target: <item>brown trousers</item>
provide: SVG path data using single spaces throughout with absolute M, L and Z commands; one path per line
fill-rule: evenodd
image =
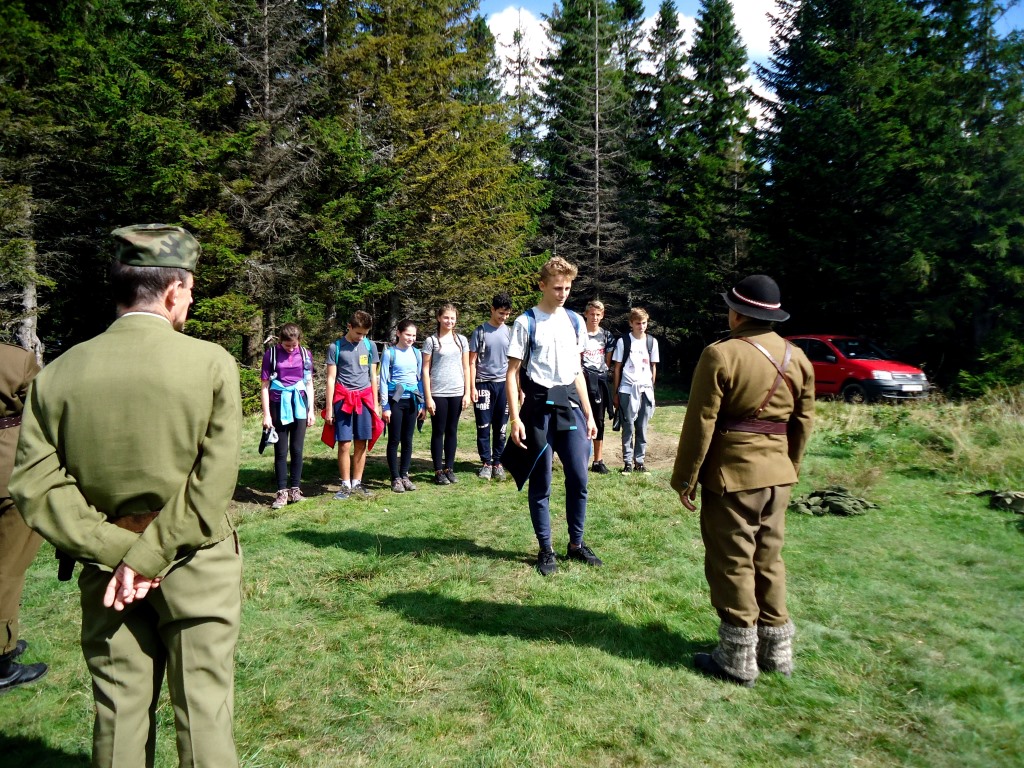
M 28 527 L 11 498 L 0 498 L 0 656 L 13 651 L 19 637 L 19 610 L 26 572 L 40 547 L 43 539 Z
M 785 566 L 781 556 L 784 540 L 785 514 L 793 486 L 784 485 L 746 491 L 730 492 L 720 495 L 703 488 L 701 496 L 701 529 L 705 550 L 705 573 L 709 585 L 711 601 L 723 622 L 738 627 L 781 626 L 789 620 L 786 604 Z

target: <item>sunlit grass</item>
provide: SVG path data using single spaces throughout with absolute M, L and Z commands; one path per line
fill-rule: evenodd
M 796 675 L 790 680 L 765 675 L 751 691 L 700 678 L 690 668 L 693 652 L 712 646 L 717 622 L 707 601 L 698 520 L 679 506 L 663 464 L 650 475 L 594 477 L 586 537 L 607 565 L 599 571 L 568 563 L 550 580 L 532 571 L 535 546 L 523 493 L 474 478 L 472 422 L 463 422 L 458 486 L 430 486 L 425 434 L 418 436 L 414 475 L 422 490 L 399 495 L 387 491 L 382 445 L 374 451 L 367 477 L 379 492 L 369 501 L 332 502 L 336 469 L 332 455 L 311 436 L 307 456 L 309 501 L 271 513 L 271 460 L 255 453 L 258 426 L 250 421 L 236 512 L 245 553 L 245 604 L 236 689 L 236 738 L 246 766 L 644 766 L 1016 766 L 1024 752 L 1024 675 L 1018 645 L 1024 634 L 1024 540 L 1014 514 L 992 510 L 971 492 L 988 488 L 1024 488 L 1024 401 L 1016 392 L 975 402 L 873 408 L 823 402 L 799 492 L 839 481 L 881 507 L 857 519 L 790 517 L 786 551 L 792 612 L 798 628 Z M 43 682 L 0 698 L 1 744 L 16 766 L 86 766 L 92 721 L 89 682 L 78 648 L 77 589 L 55 582 L 52 553 L 44 549 L 29 575 L 23 618 L 32 660 L 48 660 L 52 671 Z M 660 406 L 654 421 L 663 445 L 673 445 L 683 407 Z M 176 765 L 170 710 L 161 707 L 158 766 Z M 557 549 L 566 546 L 560 489 L 552 503 Z

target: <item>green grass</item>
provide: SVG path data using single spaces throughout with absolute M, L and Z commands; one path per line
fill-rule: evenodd
M 1024 539 L 1017 515 L 990 509 L 970 491 L 1024 487 L 1024 424 L 1020 397 L 1004 396 L 984 402 L 891 408 L 819 403 L 819 424 L 797 493 L 839 481 L 882 507 L 857 519 L 790 516 L 786 550 L 791 611 L 797 624 L 797 673 L 789 680 L 766 674 L 751 691 L 704 679 L 691 670 L 692 654 L 713 645 L 717 622 L 708 603 L 697 515 L 684 512 L 667 483 L 683 407 L 661 406 L 655 416 L 650 476 L 595 476 L 591 484 L 587 539 L 607 565 L 599 570 L 563 563 L 557 576 L 544 580 L 531 569 L 536 550 L 524 497 L 510 484 L 485 484 L 474 477 L 472 422 L 463 421 L 458 486 L 430 486 L 425 434 L 418 436 L 413 474 L 421 490 L 399 495 L 387 490 L 382 444 L 372 454 L 368 478 L 378 491 L 374 499 L 332 502 L 336 467 L 332 454 L 309 438 L 306 489 L 319 497 L 271 513 L 272 459 L 256 455 L 257 424 L 249 421 L 236 511 L 245 555 L 245 608 L 237 659 L 236 738 L 245 766 L 562 766 L 1018 766 L 1024 753 L 1024 675 L 1019 646 L 1024 633 Z M 0 745 L 8 765 L 87 766 L 92 720 L 89 680 L 77 646 L 79 611 L 75 586 L 57 583 L 46 546 L 29 573 L 23 613 L 24 634 L 32 644 L 27 660 L 46 659 L 52 668 L 44 682 L 0 697 Z M 165 699 L 160 711 L 158 766 L 176 765 L 170 709 Z M 566 546 L 559 475 L 552 504 L 557 547 Z M 608 466 L 618 457 L 617 435 L 608 433 Z

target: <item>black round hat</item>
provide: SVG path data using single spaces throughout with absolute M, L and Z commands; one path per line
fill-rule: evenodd
M 743 316 L 766 321 L 785 321 L 791 316 L 781 308 L 781 297 L 779 287 L 773 279 L 765 275 L 752 275 L 743 279 L 727 292 L 720 295 L 728 306 Z

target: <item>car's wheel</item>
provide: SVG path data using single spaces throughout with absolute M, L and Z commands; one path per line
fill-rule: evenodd
M 852 382 L 843 387 L 842 393 L 844 400 L 849 403 L 860 404 L 868 402 L 869 398 L 866 389 L 860 383 Z

